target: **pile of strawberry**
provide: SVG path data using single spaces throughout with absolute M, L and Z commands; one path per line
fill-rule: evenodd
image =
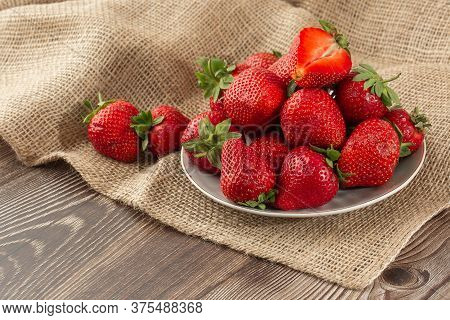
M 270 205 L 282 210 L 289 210 L 318 207 L 330 201 L 340 188 L 380 186 L 391 178 L 400 158 L 414 153 L 423 143 L 425 128 L 430 126 L 426 117 L 415 108 L 411 114 L 401 108 L 398 94 L 388 85 L 401 74 L 385 80 L 370 65 L 361 64 L 353 69 L 347 40 L 331 23 L 320 20 L 321 28 L 303 28 L 293 41 L 286 55 L 277 52 L 253 54 L 235 67 L 218 58 L 201 58 L 198 62 L 201 68 L 196 74 L 199 86 L 210 101 L 210 109 L 189 120 L 174 107 L 164 105 L 147 112 L 138 110 L 127 101 L 105 101 L 100 97 L 96 108 L 89 102 L 84 103 L 93 110 L 84 120 L 88 125 L 88 136 L 95 150 L 118 161 L 134 162 L 139 152 L 138 139 L 143 150 L 160 157 L 176 150 L 182 145 L 190 160 L 203 171 L 219 175 L 222 192 L 230 200 L 244 206 L 263 209 Z

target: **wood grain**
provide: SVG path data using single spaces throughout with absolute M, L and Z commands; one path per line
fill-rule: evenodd
M 278 264 L 246 255 L 216 244 L 182 234 L 171 228 L 163 225 L 144 214 L 119 204 L 92 191 L 75 171 L 62 162 L 36 168 L 26 168 L 16 160 L 12 151 L 5 143 L 0 142 L 0 299 L 446 299 L 450 298 L 449 273 L 449 210 L 442 212 L 422 227 L 399 256 L 371 286 L 361 291 L 350 290 Z

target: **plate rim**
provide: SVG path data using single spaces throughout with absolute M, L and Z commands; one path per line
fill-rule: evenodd
M 240 206 L 236 204 L 224 201 L 216 197 L 205 190 L 199 185 L 197 183 L 187 171 L 183 158 L 185 151 L 183 147 L 181 148 L 180 157 L 181 165 L 184 173 L 193 185 L 202 193 L 210 199 L 227 207 L 232 209 L 249 213 L 261 216 L 276 218 L 309 218 L 331 216 L 353 211 L 364 208 L 379 202 L 397 193 L 408 185 L 416 176 L 423 166 L 426 156 L 426 142 L 424 138 L 423 143 L 423 156 L 416 170 L 401 184 L 395 188 L 376 198 L 360 204 L 339 209 L 318 213 L 304 213 L 298 212 L 302 209 L 293 212 L 287 211 L 281 211 L 277 213 Z

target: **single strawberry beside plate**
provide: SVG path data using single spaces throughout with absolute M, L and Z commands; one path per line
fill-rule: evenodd
M 83 103 L 90 109 L 90 113 L 84 118 L 83 122 L 87 124 L 88 138 L 95 150 L 103 155 L 122 162 L 132 162 L 136 161 L 139 150 L 139 139 L 137 134 L 131 127 L 133 117 L 138 115 L 139 112 L 135 106 L 128 102 L 123 100 L 104 100 L 99 93 L 99 100 L 97 106 L 94 107 L 90 101 L 87 100 Z
M 181 144 L 180 139 L 190 119 L 185 116 L 175 107 L 167 105 L 161 105 L 148 112 L 142 110 L 138 115 L 133 117 L 131 126 L 136 132 L 142 140 L 142 150 L 149 150 L 156 156 L 161 157 L 175 151 L 179 150 Z

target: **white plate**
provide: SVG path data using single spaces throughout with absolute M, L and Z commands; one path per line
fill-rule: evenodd
M 286 211 L 270 208 L 263 210 L 255 209 L 238 205 L 225 198 L 220 188 L 219 177 L 202 172 L 193 164 L 190 161 L 183 149 L 181 152 L 181 162 L 184 172 L 195 187 L 212 200 L 233 209 L 259 215 L 271 217 L 296 218 L 318 217 L 339 214 L 363 208 L 376 203 L 393 195 L 408 185 L 418 173 L 422 166 L 425 158 L 426 150 L 425 140 L 422 145 L 415 153 L 408 157 L 401 159 L 396 169 L 392 178 L 385 184 L 379 187 L 363 188 L 357 188 L 346 190 L 339 190 L 336 196 L 328 203 L 320 207 L 316 208 Z

